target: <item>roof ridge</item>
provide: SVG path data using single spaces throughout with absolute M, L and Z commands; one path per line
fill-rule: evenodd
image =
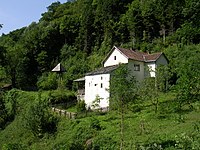
M 155 53 L 150 53 L 152 54 L 146 53 L 145 57 L 147 55 L 153 55 L 158 54 L 162 54 L 164 52 L 157 52 Z
M 108 73 L 118 68 L 120 66 L 118 65 L 111 65 L 113 66 L 109 66 L 97 68 L 94 70 L 85 74 L 86 76 L 90 75 L 103 74 Z
M 152 61 L 156 61 L 160 56 L 161 54 L 162 56 L 162 52 L 159 52 L 150 54 L 146 52 L 140 51 L 137 49 L 131 49 L 125 48 L 114 46 L 112 49 L 112 50 L 106 58 L 107 59 L 111 52 L 115 49 L 117 49 L 122 55 L 128 59 L 132 59 L 133 60 L 145 62 Z

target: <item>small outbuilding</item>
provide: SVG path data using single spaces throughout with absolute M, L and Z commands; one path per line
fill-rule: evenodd
M 59 64 L 57 64 L 55 68 L 52 69 L 52 72 L 62 73 L 66 71 L 65 69 L 61 64 L 60 62 Z
M 65 71 L 66 73 L 66 70 L 61 64 L 60 62 L 59 64 L 57 64 L 55 68 L 52 69 L 52 72 L 56 72 L 59 76 L 58 88 L 63 88 L 62 83 L 62 75 Z

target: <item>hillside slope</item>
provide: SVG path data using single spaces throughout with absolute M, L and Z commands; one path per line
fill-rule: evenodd
M 115 110 L 107 113 L 88 113 L 86 117 L 84 113 L 76 119 L 72 120 L 62 117 L 57 116 L 59 120 L 56 133 L 45 133 L 43 137 L 37 137 L 33 135 L 31 131 L 24 127 L 24 122 L 23 118 L 25 111 L 25 107 L 32 105 L 34 96 L 37 97 L 37 93 L 24 92 L 20 92 L 18 102 L 20 110 L 18 110 L 18 114 L 15 118 L 5 129 L 0 131 L 0 149 L 33 149 L 37 150 L 54 149 L 60 150 L 61 149 L 65 150 L 72 149 L 83 149 L 86 147 L 92 147 L 88 149 L 119 149 L 120 143 L 120 116 Z M 124 149 L 148 149 L 146 148 L 155 149 L 200 149 L 199 141 L 200 142 L 199 132 L 200 124 L 200 103 L 196 102 L 189 105 L 185 105 L 181 111 L 177 111 L 177 103 L 175 99 L 175 93 L 167 93 L 161 95 L 159 98 L 159 103 L 158 112 L 155 113 L 153 105 L 149 102 L 134 105 L 126 111 L 124 133 Z

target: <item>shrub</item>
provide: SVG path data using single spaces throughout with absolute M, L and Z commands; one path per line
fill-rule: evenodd
M 94 138 L 92 145 L 92 149 L 97 150 L 107 149 L 108 150 L 118 149 L 117 145 L 117 141 L 114 141 L 113 137 L 112 137 L 109 135 L 106 136 L 101 134 L 100 135 Z
M 5 109 L 6 107 L 7 114 L 9 118 L 9 120 L 15 119 L 14 118 L 17 112 L 18 103 L 17 105 L 18 91 L 15 89 L 13 89 L 11 90 L 4 95 L 5 105 Z
M 48 96 L 49 98 L 50 103 L 53 105 L 57 105 L 62 103 L 62 107 L 68 108 L 69 107 L 75 104 L 76 101 L 76 97 L 75 93 L 67 90 L 54 90 L 56 91 L 51 91 Z
M 190 135 L 184 133 L 180 135 L 179 134 L 176 138 L 176 142 L 175 147 L 177 149 L 188 149 L 199 150 L 200 148 L 200 138 L 199 133 L 197 133 Z
M 5 125 L 7 120 L 7 115 L 8 117 L 7 112 L 5 108 L 5 104 L 2 93 L 0 93 L 0 129 L 4 128 Z
M 8 143 L 10 144 L 5 144 L 3 145 L 2 150 L 25 150 L 26 148 L 22 145 L 18 143 Z
M 131 111 L 135 113 L 138 112 L 140 112 L 142 109 L 142 105 L 138 104 L 132 104 L 130 107 Z
M 101 130 L 101 128 L 100 121 L 96 118 L 92 117 L 91 119 L 90 126 L 91 128 L 96 130 L 98 130 L 96 131 Z
M 30 130 L 33 134 L 34 136 L 39 137 L 43 137 L 44 133 L 54 133 L 57 129 L 57 127 L 58 119 L 50 113 L 47 103 L 47 102 L 41 100 L 40 94 L 38 98 L 33 104 L 29 106 L 25 112 L 24 116 L 23 117 L 24 125 L 26 129 Z
M 55 73 L 48 73 L 50 74 L 44 73 L 39 79 L 37 83 L 38 88 L 42 90 L 52 90 L 57 88 L 58 87 L 57 76 Z
M 84 112 L 86 109 L 86 105 L 84 100 L 79 100 L 77 104 L 77 112 Z

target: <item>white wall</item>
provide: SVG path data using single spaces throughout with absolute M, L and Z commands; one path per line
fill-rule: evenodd
M 155 62 L 149 62 L 147 63 L 146 64 L 145 73 L 145 77 L 155 77 L 156 66 Z
M 136 80 L 141 81 L 144 79 L 144 62 L 137 61 L 131 60 L 129 60 L 128 67 L 128 68 L 131 73 L 132 76 L 133 74 L 136 78 Z M 140 71 L 135 71 L 134 68 L 134 64 L 140 65 Z
M 149 76 L 151 77 L 155 77 L 155 70 L 157 66 L 158 65 L 162 64 L 163 65 L 167 65 L 168 63 L 164 55 L 161 55 L 156 62 L 149 62 L 147 63 L 138 61 L 130 60 L 129 60 L 122 54 L 116 48 L 111 54 L 109 58 L 105 61 L 104 66 L 105 67 L 119 64 L 120 63 L 128 63 L 128 69 L 130 70 L 131 74 L 135 76 L 138 81 L 142 81 L 145 77 Z M 85 102 L 87 106 L 87 107 L 91 107 L 92 104 L 95 99 L 96 99 L 97 95 L 101 98 L 100 105 L 101 108 L 108 107 L 109 105 L 109 99 L 110 95 L 108 90 L 110 85 L 110 74 L 99 74 L 97 75 L 93 75 L 85 76 Z M 140 65 L 140 71 L 135 71 L 134 68 L 134 64 L 136 64 Z M 116 60 L 114 60 L 114 56 L 116 56 Z M 149 67 L 149 71 L 145 71 L 148 69 Z M 101 87 L 101 83 L 102 85 L 104 87 Z
M 120 63 L 128 63 L 128 61 L 127 57 L 124 56 L 119 50 L 115 49 L 111 54 L 108 59 L 104 62 L 104 67 L 116 65 Z M 116 60 L 114 59 L 116 56 Z
M 91 108 L 92 103 L 96 98 L 97 94 L 101 99 L 100 104 L 100 107 L 104 108 L 109 106 L 109 97 L 110 95 L 108 89 L 109 89 L 110 79 L 110 74 L 97 74 L 99 75 L 94 75 L 86 76 L 85 79 L 85 102 L 88 108 L 90 106 Z M 101 83 L 103 87 L 101 89 Z

